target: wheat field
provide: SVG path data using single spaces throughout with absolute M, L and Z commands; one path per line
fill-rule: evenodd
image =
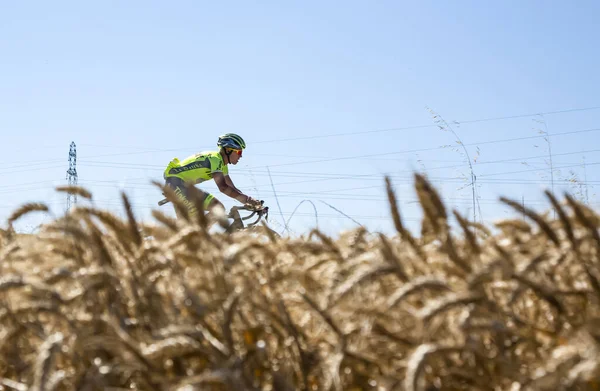
M 42 213 L 48 208 L 42 204 L 27 204 L 13 213 L 0 233 L 0 386 L 7 390 L 428 390 L 599 390 L 600 292 L 600 215 L 567 195 L 562 201 L 547 192 L 548 204 L 556 213 L 537 214 L 508 199 L 502 200 L 528 219 L 503 220 L 490 227 L 472 223 L 456 212 L 447 211 L 438 193 L 422 175 L 415 175 L 415 187 L 424 214 L 420 235 L 414 235 L 404 227 L 389 179 L 387 183 L 390 211 L 397 233 L 391 237 L 361 229 L 342 233 L 335 240 L 316 230 L 300 238 L 278 238 L 268 232 L 208 233 L 206 218 L 176 220 L 154 210 L 155 223 L 136 222 L 127 197 L 123 195 L 126 220 L 92 206 L 78 206 L 65 216 L 43 226 L 37 235 L 19 235 L 12 224 L 27 213 Z M 92 196 L 83 188 L 61 188 L 88 199 Z M 451 230 L 450 217 L 461 229 Z

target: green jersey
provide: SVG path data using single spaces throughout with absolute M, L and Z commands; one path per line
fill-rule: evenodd
M 228 175 L 228 169 L 219 151 L 211 151 L 200 153 L 189 157 L 180 162 L 178 158 L 174 158 L 169 164 L 165 170 L 164 175 L 165 178 L 172 177 L 178 177 L 186 182 L 199 183 L 213 178 L 214 173 L 223 173 L 223 175 Z

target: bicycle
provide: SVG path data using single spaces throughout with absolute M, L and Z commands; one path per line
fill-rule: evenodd
M 267 226 L 258 226 L 259 222 L 264 218 L 266 222 L 268 219 L 269 207 L 264 205 L 264 201 L 261 199 L 261 206 L 257 208 L 249 205 L 237 206 L 231 207 L 227 217 L 233 219 L 233 221 L 226 230 L 227 232 L 231 233 L 244 230 L 254 230 L 258 231 L 262 229 L 266 230 L 276 237 L 280 237 L 280 234 Z M 161 206 L 170 202 L 169 200 L 165 198 L 157 203 Z M 249 215 L 242 217 L 240 211 L 252 212 Z M 245 222 L 255 216 L 257 217 L 253 222 Z

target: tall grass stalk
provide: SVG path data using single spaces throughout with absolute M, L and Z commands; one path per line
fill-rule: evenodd
M 541 119 L 534 119 L 534 123 L 535 122 L 542 125 L 544 129 L 537 129 L 538 133 L 542 134 L 545 142 L 546 142 L 548 149 L 548 159 L 547 164 L 549 165 L 550 173 L 550 180 L 551 190 L 554 195 L 555 191 L 554 168 L 553 160 L 552 147 L 552 143 L 551 143 L 549 130 L 543 114 L 539 114 Z M 553 217 L 556 218 L 556 212 L 553 207 Z
M 573 193 L 577 199 L 587 205 L 589 205 L 589 184 L 587 180 L 587 168 L 585 160 L 585 156 L 582 157 L 583 161 L 582 166 L 584 179 L 581 181 L 579 176 L 574 170 L 570 170 L 570 175 L 568 179 L 565 179 L 573 189 Z
M 284 224 L 285 230 L 289 236 L 289 231 L 287 223 L 283 215 L 282 211 L 273 182 L 269 167 L 267 165 L 267 170 L 269 177 L 274 196 L 276 200 L 276 203 L 278 207 L 282 220 Z
M 587 168 L 585 158 L 585 156 L 583 156 L 583 169 L 584 173 L 585 193 L 585 203 L 589 205 L 589 184 L 587 178 Z
M 477 212 L 479 209 L 479 218 L 482 219 L 482 215 L 480 206 L 476 191 L 476 180 L 477 180 L 469 153 L 461 139 L 454 129 L 447 122 L 443 117 L 428 107 L 427 109 L 431 114 L 435 124 L 443 131 L 449 131 L 454 135 L 457 144 L 459 144 L 462 149 L 470 171 L 470 182 L 472 197 L 473 218 L 473 222 L 477 223 Z M 475 159 L 475 161 L 479 155 L 479 149 Z

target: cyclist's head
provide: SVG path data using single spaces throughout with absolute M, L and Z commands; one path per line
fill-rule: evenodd
M 246 146 L 245 142 L 242 137 L 236 134 L 232 133 L 228 133 L 221 135 L 218 139 L 217 146 L 224 148 L 229 148 L 237 150 L 243 150 Z
M 232 133 L 227 133 L 219 137 L 217 144 L 220 148 L 222 153 L 227 157 L 227 163 L 236 165 L 242 155 L 242 151 L 246 146 L 245 142 L 242 137 L 236 134 Z

